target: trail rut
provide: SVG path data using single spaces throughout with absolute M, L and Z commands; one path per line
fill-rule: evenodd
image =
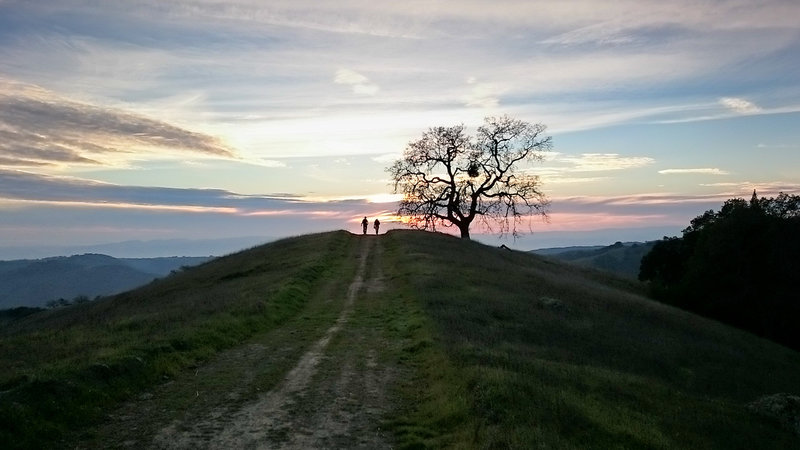
M 178 420 L 161 429 L 152 439 L 152 447 L 161 449 L 234 448 L 262 449 L 353 448 L 391 448 L 388 438 L 379 428 L 380 417 L 387 409 L 385 386 L 392 375 L 380 367 L 376 357 L 376 350 L 365 339 L 369 338 L 350 331 L 343 334 L 360 293 L 366 288 L 372 291 L 381 289 L 380 269 L 367 270 L 369 260 L 376 265 L 380 255 L 379 238 L 365 238 L 361 243 L 358 269 L 347 290 L 346 297 L 338 317 L 320 338 L 313 343 L 276 387 L 234 411 L 219 407 L 192 423 Z M 328 354 L 330 344 L 337 336 L 343 339 L 352 339 L 356 345 L 341 345 L 340 349 L 355 349 L 337 352 L 335 359 Z

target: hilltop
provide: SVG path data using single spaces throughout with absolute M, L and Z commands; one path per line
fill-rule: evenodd
M 7 369 L 0 380 L 0 444 L 5 448 L 30 446 L 203 448 L 255 445 L 278 447 L 450 448 L 797 448 L 800 440 L 777 420 L 750 412 L 747 405 L 772 393 L 800 393 L 800 354 L 744 332 L 647 299 L 634 282 L 526 253 L 494 248 L 440 234 L 396 230 L 377 237 L 335 232 L 286 239 L 220 258 L 108 299 L 30 315 L 3 327 L 0 363 Z

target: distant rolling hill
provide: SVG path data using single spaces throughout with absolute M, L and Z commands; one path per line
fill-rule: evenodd
M 8 260 L 13 259 L 33 259 L 49 257 L 53 255 L 71 255 L 91 253 L 96 254 L 105 254 L 120 258 L 157 258 L 178 255 L 192 256 L 223 255 L 272 241 L 277 238 L 268 236 L 250 236 L 246 237 L 211 239 L 184 239 L 136 240 L 102 244 L 69 246 L 49 245 L 26 245 L 22 246 L 6 245 L 0 245 L 0 258 Z
M 615 273 L 633 279 L 637 279 L 642 258 L 654 247 L 655 241 L 648 242 L 632 242 L 624 243 L 620 242 L 607 246 L 593 246 L 571 247 L 541 249 L 531 251 L 534 253 L 572 263 Z
M 33 314 L 0 326 L 0 448 L 188 448 L 186 442 L 169 443 L 182 435 L 192 448 L 210 448 L 219 435 L 242 439 L 258 435 L 265 440 L 247 443 L 252 447 L 280 447 L 290 441 L 321 435 L 333 447 L 351 437 L 340 430 L 299 430 L 264 419 L 255 406 L 287 398 L 270 409 L 301 421 L 331 407 L 376 433 L 387 433 L 396 448 L 528 448 L 783 449 L 800 447 L 800 439 L 792 428 L 799 418 L 789 407 L 800 392 L 800 353 L 730 327 L 643 297 L 638 283 L 530 253 L 495 248 L 441 234 L 395 230 L 380 236 L 360 236 L 342 231 L 286 239 L 216 259 L 114 297 Z M 358 386 L 323 405 L 308 404 L 337 385 Z M 355 400 L 370 393 L 386 408 L 378 415 Z M 318 370 L 297 382 L 298 367 Z
M 183 266 L 191 266 L 207 261 L 209 257 L 180 257 L 119 259 L 99 254 L 86 254 L 66 257 L 57 257 L 33 260 L 0 261 L 0 309 L 4 309 L 22 306 L 35 307 L 45 306 L 48 301 L 62 298 L 70 300 L 77 296 L 86 296 L 90 298 L 122 292 L 151 281 L 155 278 L 162 277 Z

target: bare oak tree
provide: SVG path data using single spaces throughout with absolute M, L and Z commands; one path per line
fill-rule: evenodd
M 498 224 L 500 234 L 518 235 L 517 226 L 532 215 L 546 216 L 547 199 L 540 189 L 539 177 L 525 172 L 524 163 L 542 160 L 544 152 L 551 148 L 551 137 L 544 135 L 546 127 L 503 116 L 486 118 L 474 137 L 467 136 L 464 125 L 430 128 L 421 138 L 408 144 L 401 159 L 387 169 L 394 183 L 394 192 L 404 194 L 397 213 L 407 219 L 412 227 L 427 230 L 435 230 L 437 226 L 457 226 L 463 239 L 470 239 L 470 227 L 477 218 L 491 230 Z

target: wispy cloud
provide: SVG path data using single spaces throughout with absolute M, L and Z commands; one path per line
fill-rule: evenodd
M 747 100 L 742 98 L 730 97 L 724 97 L 719 99 L 719 103 L 730 110 L 740 114 L 752 114 L 761 112 L 763 110 L 759 106 Z
M 584 0 L 568 3 L 503 1 L 491 8 L 478 1 L 460 2 L 457 8 L 445 2 L 381 3 L 347 0 L 328 5 L 307 1 L 160 2 L 149 0 L 131 5 L 65 0 L 61 2 L 14 6 L 31 13 L 31 35 L 14 34 L 0 46 L 0 71 L 70 95 L 75 92 L 134 104 L 138 111 L 161 107 L 165 98 L 198 93 L 207 103 L 178 111 L 187 123 L 201 123 L 200 131 L 213 129 L 244 154 L 264 154 L 282 149 L 299 153 L 337 151 L 320 145 L 317 122 L 348 115 L 365 117 L 388 116 L 387 121 L 403 127 L 409 113 L 429 112 L 434 116 L 455 116 L 468 124 L 470 111 L 501 106 L 518 115 L 545 119 L 552 130 L 586 129 L 644 120 L 693 121 L 716 115 L 717 110 L 694 114 L 693 102 L 710 102 L 730 115 L 733 111 L 715 101 L 723 93 L 715 92 L 701 98 L 680 91 L 680 87 L 697 79 L 720 79 L 718 90 L 726 89 L 726 79 L 740 78 L 729 68 L 789 48 L 797 36 L 791 32 L 792 2 L 771 2 L 757 6 L 679 2 L 626 1 L 610 5 Z M 303 122 L 306 133 L 288 136 L 258 131 L 286 118 Z M 364 132 L 337 139 L 343 149 L 357 147 Z M 761 105 L 755 82 L 737 91 Z M 37 14 L 59 22 L 45 29 L 35 27 Z M 596 95 L 611 89 L 620 103 L 613 106 Z M 141 35 L 143 26 L 157 34 L 152 39 Z M 764 105 L 762 112 L 780 110 L 780 105 Z M 240 118 L 249 118 L 252 129 L 243 129 Z M 660 86 L 668 86 L 668 94 L 659 98 Z M 798 104 L 796 94 L 782 102 Z M 463 84 L 465 74 L 473 75 L 472 83 Z
M 800 194 L 800 183 L 788 181 L 757 181 L 739 181 L 737 182 L 728 182 L 706 183 L 699 186 L 717 188 L 729 188 L 722 192 L 722 195 L 728 198 L 737 196 L 748 197 L 750 193 L 754 190 L 758 192 L 760 196 L 774 196 L 781 192 L 793 194 Z
M 679 169 L 667 169 L 659 170 L 658 173 L 666 175 L 671 174 L 695 174 L 718 175 L 728 175 L 730 172 L 717 168 L 681 168 Z
M 283 161 L 267 159 L 260 159 L 254 160 L 249 161 L 250 163 L 261 166 L 271 168 L 286 168 L 287 164 Z
M 593 183 L 608 180 L 608 177 L 572 177 L 556 175 L 549 175 L 547 176 L 543 176 L 544 181 L 546 185 L 552 184 L 572 184 Z
M 43 173 L 75 174 L 125 184 L 216 187 L 220 190 L 179 190 L 98 184 L 66 178 L 7 181 L 4 195 L 18 206 L 48 201 L 72 213 L 79 206 L 105 212 L 103 203 L 144 208 L 223 208 L 204 212 L 219 233 L 218 217 L 257 218 L 306 217 L 343 217 L 373 210 L 362 200 L 336 200 L 317 209 L 324 197 L 376 193 L 388 186 L 363 180 L 379 180 L 386 165 L 427 127 L 463 123 L 469 128 L 479 125 L 487 109 L 548 125 L 562 151 L 531 170 L 553 185 L 553 195 L 591 190 L 596 193 L 656 188 L 658 181 L 685 192 L 709 191 L 715 188 L 696 184 L 728 172 L 744 177 L 751 170 L 766 179 L 792 178 L 797 155 L 782 150 L 779 163 L 720 151 L 761 142 L 787 144 L 797 139 L 791 122 L 800 108 L 800 89 L 786 74 L 797 72 L 799 2 L 791 0 L 740 1 L 650 0 L 499 1 L 465 0 L 460 2 L 411 0 L 405 2 L 274 0 L 96 2 L 84 0 L 0 3 L 0 81 L 0 91 L 0 167 Z M 652 181 L 656 159 L 666 171 L 680 170 L 688 144 L 665 149 L 673 134 L 677 144 L 720 132 L 718 140 L 703 143 L 710 160 L 727 161 L 720 172 L 670 172 Z M 296 196 L 239 196 L 236 191 L 256 194 L 273 191 L 320 196 L 314 202 L 292 203 Z M 729 121 L 665 127 L 660 124 L 732 119 L 743 125 L 725 136 L 720 131 Z M 653 210 L 615 213 L 655 220 Z M 352 159 L 352 166 L 331 163 L 344 155 Z M 316 165 L 296 157 L 319 158 Z M 123 206 L 114 209 L 115 215 L 127 214 Z M 732 191 L 738 186 L 717 186 Z
M 372 161 L 382 164 L 390 164 L 402 157 L 402 155 L 399 151 L 394 153 L 388 153 L 371 157 Z
M 0 149 L 6 164 L 20 166 L 36 166 L 56 164 L 110 164 L 117 160 L 130 158 L 138 153 L 158 153 L 171 152 L 229 158 L 234 156 L 233 151 L 215 137 L 191 131 L 160 121 L 122 110 L 95 106 L 62 98 L 37 86 L 0 80 Z
M 4 219 L 0 226 L 0 245 L 61 245 L 77 242 L 108 242 L 160 238 L 202 238 L 250 235 L 283 236 L 336 229 L 356 229 L 363 215 L 390 219 L 395 205 L 383 203 L 392 199 L 382 196 L 366 196 L 337 199 L 317 199 L 299 198 L 293 195 L 243 195 L 220 189 L 167 188 L 147 186 L 127 186 L 98 182 L 72 177 L 43 176 L 27 172 L 0 169 L 0 207 L 4 212 Z
M 96 208 L 162 210 L 211 213 L 247 216 L 267 216 L 290 215 L 305 216 L 322 215 L 348 217 L 364 205 L 396 201 L 396 196 L 384 194 L 340 197 L 302 197 L 292 194 L 244 195 L 222 189 L 175 188 L 148 186 L 128 186 L 100 182 L 73 177 L 44 175 L 21 171 L 0 169 L 0 201 L 13 201 L 23 204 L 45 204 L 69 207 L 92 206 Z
M 486 109 L 496 108 L 500 102 L 499 98 L 503 91 L 497 84 L 493 83 L 479 82 L 475 77 L 470 77 L 467 81 L 469 88 L 469 92 L 464 100 L 467 107 L 478 107 Z
M 662 2 L 651 0 L 626 0 L 598 7 L 597 2 L 589 0 L 576 0 L 567 4 L 558 1 L 529 3 L 512 0 L 497 1 L 490 9 L 480 0 L 459 1 L 457 8 L 448 2 L 432 2 L 424 0 L 411 0 L 404 2 L 370 2 L 362 0 L 343 0 L 333 4 L 299 0 L 273 0 L 269 2 L 249 0 L 229 0 L 222 4 L 215 2 L 160 2 L 156 0 L 144 0 L 135 8 L 120 3 L 108 6 L 119 14 L 150 16 L 157 10 L 161 16 L 174 20 L 193 19 L 203 23 L 227 20 L 232 28 L 250 23 L 262 25 L 272 24 L 306 29 L 383 36 L 406 36 L 416 31 L 465 32 L 468 25 L 502 23 L 512 28 L 535 23 L 546 30 L 561 29 L 569 30 L 589 28 L 588 35 L 609 35 L 603 28 L 607 27 L 613 30 L 634 29 L 663 22 L 680 23 L 691 29 L 735 29 L 748 26 L 771 27 L 785 27 L 794 25 L 791 13 L 797 11 L 792 1 L 772 1 L 765 5 L 749 5 L 738 2 L 722 3 L 681 0 Z M 87 2 L 66 0 L 46 6 L 48 10 L 81 9 Z M 507 30 L 485 27 L 469 30 L 482 35 L 507 32 Z M 592 32 L 592 23 L 600 24 L 599 30 Z
M 775 144 L 759 143 L 756 147 L 759 149 L 795 149 L 800 147 L 800 143 L 792 144 Z
M 690 219 L 700 214 L 705 210 L 719 207 L 728 197 L 718 194 L 696 195 L 688 195 L 665 193 L 610 196 L 581 196 L 552 198 L 549 226 L 540 229 L 577 231 L 594 230 L 609 228 L 629 228 L 675 226 L 679 229 L 689 223 Z
M 646 166 L 655 162 L 654 158 L 641 156 L 625 156 L 614 153 L 586 153 L 579 156 L 562 156 L 557 160 L 573 165 L 569 169 L 570 171 L 583 172 L 618 170 L 637 168 Z
M 639 41 L 634 30 L 612 21 L 605 21 L 577 28 L 546 38 L 541 43 L 550 45 L 573 46 L 589 44 L 596 46 L 602 46 L 631 44 Z
M 368 95 L 375 95 L 380 90 L 378 86 L 370 81 L 367 77 L 355 71 L 348 69 L 338 69 L 334 81 L 338 84 L 342 84 L 351 86 L 352 90 L 355 94 Z

